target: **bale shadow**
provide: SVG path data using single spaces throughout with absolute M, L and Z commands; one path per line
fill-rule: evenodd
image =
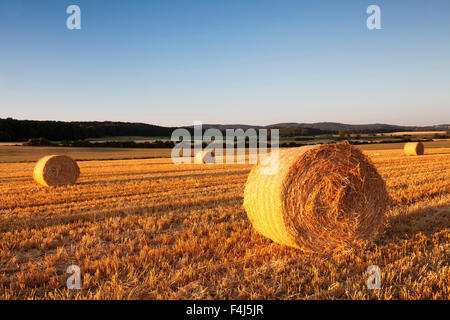
M 440 231 L 450 227 L 450 206 L 448 205 L 434 207 L 430 206 L 415 211 L 408 214 L 394 216 L 389 218 L 389 224 L 380 240 L 383 242 L 398 242 L 415 237 L 419 233 L 426 235 L 428 237 Z
M 217 168 L 212 167 L 214 168 L 204 168 L 200 169 L 196 168 L 192 169 L 167 170 L 152 171 L 132 172 L 111 173 L 101 174 L 95 174 L 95 177 L 124 177 L 128 176 L 151 175 L 163 174 L 184 173 L 188 174 L 189 173 L 193 173 L 201 171 L 208 172 L 216 172 Z
M 251 170 L 241 170 L 237 171 L 233 171 L 221 172 L 213 173 L 209 172 L 202 174 L 194 174 L 176 175 L 172 175 L 149 177 L 143 177 L 124 179 L 101 180 L 78 182 L 77 185 L 88 185 L 101 184 L 124 183 L 138 181 L 147 181 L 160 180 L 181 179 L 198 178 L 210 176 L 226 176 L 233 175 L 246 174 Z

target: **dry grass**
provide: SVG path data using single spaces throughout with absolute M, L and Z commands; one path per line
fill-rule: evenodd
M 0 163 L 0 299 L 42 298 L 47 299 L 129 299 L 417 299 L 449 299 L 450 273 L 448 262 L 450 227 L 450 149 L 429 149 L 422 157 L 402 156 L 403 150 L 367 151 L 387 185 L 388 191 L 393 200 L 393 208 L 389 215 L 389 225 L 376 243 L 367 243 L 360 249 L 323 255 L 303 253 L 296 249 L 281 246 L 255 233 L 242 206 L 244 187 L 251 165 L 172 165 L 168 159 L 101 161 L 79 162 L 82 174 L 76 185 L 48 189 L 38 185 L 32 180 L 33 163 Z M 66 268 L 71 264 L 79 264 L 82 274 L 82 291 L 69 291 L 66 287 Z M 368 290 L 365 284 L 367 266 L 377 264 L 382 270 L 382 290 Z

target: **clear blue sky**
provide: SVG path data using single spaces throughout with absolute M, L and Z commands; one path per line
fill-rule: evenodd
M 349 123 L 385 123 L 411 125 L 450 123 L 450 0 L 345 1 L 329 0 L 288 1 L 284 0 L 160 0 L 156 1 L 120 0 L 65 0 L 41 1 L 0 0 L 0 116 L 22 119 L 135 121 L 164 125 L 192 125 L 195 119 L 208 123 L 233 123 L 266 124 L 281 122 L 308 122 L 331 121 Z M 66 7 L 75 3 L 81 7 L 81 30 L 67 30 L 66 25 Z M 380 5 L 382 30 L 368 30 L 366 26 L 366 8 L 372 4 Z

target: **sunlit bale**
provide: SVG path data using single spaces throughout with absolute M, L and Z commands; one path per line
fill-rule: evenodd
M 51 155 L 42 158 L 37 162 L 34 171 L 33 175 L 36 182 L 44 186 L 58 186 L 74 184 L 78 179 L 80 174 L 80 170 L 76 162 L 71 158 L 67 156 L 61 155 Z
M 210 150 L 209 151 L 205 150 L 198 152 L 195 155 L 195 163 L 198 164 L 210 164 L 215 163 L 215 152 Z
M 424 146 L 422 142 L 409 142 L 411 143 L 406 143 L 404 146 L 404 153 L 407 155 L 423 155 L 424 153 Z
M 315 252 L 323 252 L 339 248 L 350 247 L 363 240 L 374 240 L 385 226 L 389 198 L 384 181 L 368 158 L 359 150 L 347 143 L 310 146 L 280 150 L 278 168 L 273 175 L 263 174 L 264 164 L 259 164 L 253 168 L 246 183 L 244 195 L 244 207 L 253 226 L 261 234 L 280 244 Z M 277 160 L 273 156 L 269 163 Z

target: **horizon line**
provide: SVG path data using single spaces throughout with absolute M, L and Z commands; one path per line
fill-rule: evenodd
M 261 127 L 265 127 L 277 125 L 282 124 L 300 124 L 311 125 L 324 123 L 337 124 L 356 126 L 373 125 L 385 125 L 403 127 L 429 127 L 450 126 L 450 123 L 437 123 L 429 125 L 420 124 L 410 125 L 395 124 L 379 122 L 357 123 L 352 123 L 332 121 L 303 122 L 285 121 L 287 122 L 278 122 L 265 125 L 257 124 L 235 123 L 210 123 L 202 122 L 202 125 L 215 126 L 242 126 Z M 146 122 L 138 121 L 110 120 L 65 120 L 43 119 L 34 119 L 22 118 L 22 119 L 11 117 L 0 117 L 0 119 L 11 119 L 21 121 L 41 121 L 64 122 L 108 122 L 117 122 L 124 123 L 143 124 L 156 126 L 163 127 L 178 127 L 176 128 L 189 127 L 194 126 L 194 122 L 198 121 L 200 120 L 193 120 L 192 124 L 186 125 L 165 125 Z

